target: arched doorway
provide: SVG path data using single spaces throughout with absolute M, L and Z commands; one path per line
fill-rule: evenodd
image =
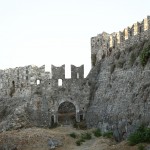
M 59 107 L 58 108 L 58 123 L 65 125 L 69 125 L 74 123 L 76 119 L 76 109 L 73 103 L 66 101 L 62 103 L 61 103 Z

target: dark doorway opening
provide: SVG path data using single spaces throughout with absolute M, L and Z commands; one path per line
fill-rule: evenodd
M 83 114 L 80 114 L 80 121 L 81 121 L 85 120 L 83 118 Z
M 51 125 L 53 128 L 54 124 L 54 116 L 55 115 L 51 116 Z
M 76 117 L 75 118 L 76 114 L 76 109 L 73 103 L 67 101 L 62 103 L 61 103 L 58 109 L 58 122 L 59 124 L 68 125 L 74 124 Z

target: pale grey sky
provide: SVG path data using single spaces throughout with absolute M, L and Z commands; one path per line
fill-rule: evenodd
M 118 0 L 0 0 L 0 68 L 3 69 L 7 68 L 14 67 L 24 66 L 32 64 L 39 66 L 44 65 L 49 66 L 52 64 L 58 66 L 62 64 L 66 64 L 68 69 L 68 65 L 73 64 L 78 66 L 85 63 L 85 69 L 86 75 L 89 70 L 91 66 L 90 59 L 90 38 L 104 31 L 109 32 L 107 33 L 117 32 L 134 23 L 137 21 L 140 21 L 148 15 L 150 15 L 150 0 L 124 0 L 126 1 Z

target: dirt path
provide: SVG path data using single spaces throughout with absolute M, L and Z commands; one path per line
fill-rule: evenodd
M 95 138 L 93 135 L 92 139 L 85 142 L 80 146 L 77 146 L 75 142 L 76 142 L 76 139 L 71 138 L 69 135 L 70 133 L 74 132 L 79 135 L 82 133 L 86 132 L 88 131 L 79 130 L 69 127 L 65 126 L 67 127 L 60 127 L 53 129 L 52 129 L 30 128 L 26 129 L 10 131 L 0 133 L 0 150 L 4 150 L 1 148 L 17 148 L 14 150 L 50 150 L 50 148 L 48 145 L 48 139 L 50 138 L 54 138 L 62 142 L 64 144 L 63 145 L 55 149 L 58 150 L 137 150 L 137 147 L 132 147 L 128 146 L 126 142 L 122 142 L 118 144 L 117 144 L 112 140 L 101 137 L 99 138 Z M 91 130 L 87 130 L 90 132 L 91 132 Z

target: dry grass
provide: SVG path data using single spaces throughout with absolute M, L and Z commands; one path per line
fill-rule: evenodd
M 85 130 L 87 131 L 82 130 L 78 130 L 74 128 L 70 127 L 57 127 L 59 128 L 51 129 L 31 128 L 19 130 L 9 131 L 1 133 L 0 134 L 0 146 L 4 145 L 2 144 L 12 147 L 16 144 L 17 150 L 49 150 L 48 144 L 48 140 L 50 137 L 55 138 L 63 142 L 63 145 L 60 147 L 56 148 L 56 150 L 138 150 L 137 146 L 132 147 L 127 144 L 126 142 L 122 142 L 118 144 L 117 144 L 113 141 L 111 139 L 107 139 L 102 137 L 97 138 L 93 136 L 92 139 L 85 142 L 80 146 L 76 146 L 76 140 L 70 137 L 69 134 L 75 132 L 73 133 L 79 134 L 88 132 L 92 132 L 92 130 Z

